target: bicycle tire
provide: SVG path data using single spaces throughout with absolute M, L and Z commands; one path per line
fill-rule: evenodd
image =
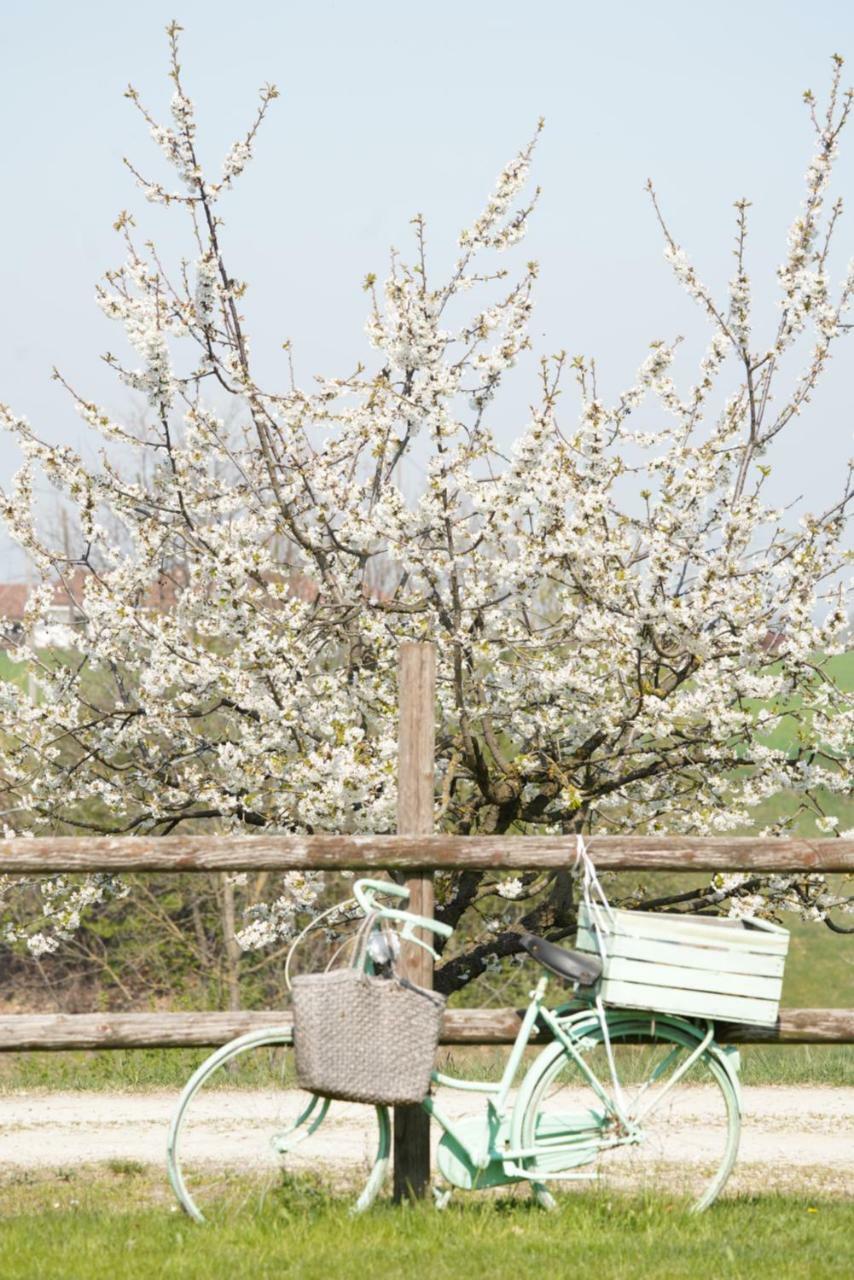
M 607 1018 L 614 1059 L 625 1098 L 625 1116 L 634 1123 L 649 1106 L 647 1117 L 640 1122 L 643 1139 L 629 1145 L 620 1121 L 606 1109 L 568 1050 L 558 1040 L 544 1050 L 533 1063 L 521 1086 L 512 1141 L 518 1150 L 535 1149 L 535 1154 L 519 1160 L 533 1182 L 536 1196 L 547 1208 L 556 1205 L 547 1181 L 563 1173 L 579 1180 L 562 1184 L 583 1187 L 589 1176 L 610 1193 L 653 1197 L 672 1207 L 698 1213 L 714 1202 L 728 1179 L 737 1155 L 740 1133 L 740 1100 L 737 1086 L 715 1047 L 706 1048 L 683 1077 L 664 1089 L 703 1037 L 701 1030 L 686 1021 L 627 1011 L 608 1011 Z M 599 1018 L 591 1015 L 567 1027 L 576 1046 L 612 1099 L 614 1095 Z M 589 1138 L 615 1145 L 585 1152 L 568 1147 L 575 1124 L 575 1142 L 586 1124 Z
M 256 1211 L 276 1202 L 286 1211 L 316 1193 L 319 1180 L 350 1186 L 366 1179 L 353 1207 L 358 1212 L 372 1204 L 387 1174 L 392 1132 L 387 1108 L 327 1101 L 298 1089 L 293 1062 L 292 1028 L 271 1028 L 242 1035 L 211 1054 L 192 1075 L 181 1093 L 170 1128 L 167 1151 L 169 1181 L 183 1210 L 199 1223 L 245 1211 Z M 335 1150 L 336 1118 L 349 1120 L 347 1151 Z M 361 1122 L 360 1136 L 353 1142 L 353 1121 Z M 369 1114 L 375 1111 L 376 1130 Z M 330 1108 L 338 1113 L 329 1120 Z

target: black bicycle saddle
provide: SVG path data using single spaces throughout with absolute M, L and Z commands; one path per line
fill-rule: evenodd
M 532 934 L 526 933 L 521 936 L 522 944 L 526 951 L 545 968 L 557 976 L 571 981 L 581 986 L 593 986 L 602 974 L 602 964 L 598 958 L 589 954 L 567 949 Z

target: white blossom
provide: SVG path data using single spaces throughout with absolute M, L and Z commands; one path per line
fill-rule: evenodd
M 496 887 L 496 893 L 503 898 L 512 900 L 521 896 L 524 891 L 524 886 L 522 882 L 519 878 L 510 878 L 499 883 Z

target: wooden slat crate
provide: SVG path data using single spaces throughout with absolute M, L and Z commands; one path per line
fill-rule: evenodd
M 651 1010 L 728 1021 L 772 1026 L 777 1021 L 785 960 L 789 943 L 788 930 L 758 918 L 731 919 L 615 910 L 613 925 L 604 912 L 597 914 L 607 958 L 599 990 L 603 1001 L 616 1006 Z M 600 953 L 585 903 L 579 908 L 577 949 L 596 955 Z

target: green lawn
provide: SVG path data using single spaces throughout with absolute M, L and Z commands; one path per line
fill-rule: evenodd
M 836 682 L 840 688 L 849 692 L 854 692 L 854 648 L 842 654 L 836 655 L 827 660 L 826 671 Z M 767 737 L 768 744 L 778 748 L 785 748 L 793 745 L 798 741 L 799 725 L 794 719 L 786 718 Z M 792 701 L 792 710 L 797 711 L 802 705 L 802 700 L 798 698 Z
M 767 744 L 779 749 L 791 749 L 809 742 L 810 723 L 801 724 L 792 718 L 785 718 L 766 738 Z M 796 811 L 798 798 L 790 793 L 782 793 L 759 806 L 754 812 L 756 830 Z M 826 813 L 839 818 L 839 831 L 854 827 L 854 797 L 846 797 L 841 794 L 830 795 L 822 789 L 818 797 Z M 844 653 L 828 660 L 827 669 L 841 688 L 854 695 L 854 649 Z M 811 835 L 817 834 L 812 818 L 800 816 L 796 821 L 794 829 L 796 834 Z M 801 699 L 794 699 L 793 710 L 797 711 L 801 705 Z
M 7 1218 L 0 1220 L 0 1272 L 6 1280 L 111 1280 L 118 1276 L 244 1279 L 389 1276 L 435 1280 L 515 1280 L 529 1276 L 618 1278 L 644 1276 L 698 1280 L 850 1276 L 854 1204 L 842 1200 L 752 1195 L 724 1200 L 700 1217 L 669 1215 L 654 1203 L 629 1203 L 589 1194 L 568 1198 L 559 1212 L 547 1215 L 526 1199 L 462 1198 L 440 1214 L 429 1205 L 413 1208 L 382 1203 L 358 1219 L 349 1216 L 346 1202 L 330 1199 L 310 1187 L 288 1203 L 270 1203 L 264 1213 L 215 1227 L 197 1227 L 171 1210 L 166 1191 L 132 1166 L 114 1165 L 110 1173 L 24 1178 L 1 1186 Z
M 34 1052 L 0 1053 L 0 1093 L 18 1091 L 94 1091 L 143 1092 L 149 1090 L 173 1090 L 176 1096 L 189 1077 L 211 1050 L 148 1049 L 137 1050 L 79 1051 L 54 1053 Z M 854 1087 L 854 1045 L 810 1045 L 764 1046 L 740 1046 L 742 1080 L 746 1085 L 805 1084 Z M 441 1050 L 438 1062 L 440 1070 L 474 1079 L 498 1079 L 506 1056 L 506 1049 L 457 1047 Z M 529 1058 L 540 1049 L 531 1048 L 526 1054 Z
M 7 654 L 1 647 L 0 650 L 0 680 L 12 681 L 20 683 L 25 674 L 25 668 L 24 664 L 16 664 L 12 663 Z

